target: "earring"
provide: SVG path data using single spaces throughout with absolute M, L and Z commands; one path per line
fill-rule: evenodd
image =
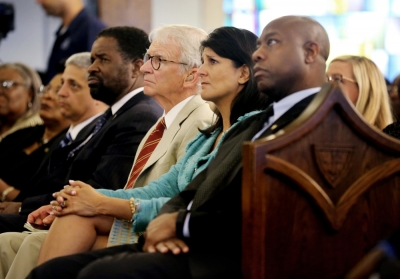
M 28 109 L 31 109 L 33 105 L 32 102 L 29 102 L 27 106 L 28 106 Z

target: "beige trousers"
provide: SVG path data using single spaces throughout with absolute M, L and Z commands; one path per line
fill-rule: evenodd
M 1 263 L 0 270 L 0 279 L 24 279 L 37 264 L 40 248 L 48 232 L 37 232 L 31 233 L 25 232 L 21 233 L 11 232 L 9 233 L 4 233 L 0 234 L 0 259 Z

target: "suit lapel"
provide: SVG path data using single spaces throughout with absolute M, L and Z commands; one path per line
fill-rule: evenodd
M 171 143 L 181 128 L 182 124 L 195 109 L 206 102 L 201 99 L 200 95 L 196 95 L 186 104 L 178 114 L 174 120 L 169 128 L 165 131 L 161 140 L 147 162 L 142 171 L 143 172 L 150 167 L 155 163 L 166 153 L 169 148 Z M 146 139 L 148 136 L 146 134 Z M 154 125 L 152 128 L 153 129 Z
M 130 99 L 120 108 L 118 110 L 114 115 L 110 117 L 110 119 L 114 119 L 125 112 L 125 111 L 129 109 L 133 106 L 143 100 L 144 96 L 143 90 L 135 95 Z
M 64 130 L 57 136 L 53 139 L 51 140 L 52 142 L 49 148 L 48 152 L 46 152 L 44 157 L 38 169 L 37 173 L 41 173 L 41 170 L 44 169 L 48 170 L 51 157 L 54 151 L 57 150 L 60 143 L 63 138 L 65 137 L 68 130 L 68 128 L 67 128 Z
M 56 148 L 52 153 L 50 156 L 49 161 L 49 171 L 52 171 L 61 164 L 65 161 L 66 161 L 69 153 L 71 151 L 82 143 L 92 132 L 95 126 L 98 119 L 101 115 L 100 116 L 95 118 L 93 121 L 88 124 L 78 133 L 76 138 L 68 145 L 62 148 Z
M 86 139 L 92 132 L 95 126 L 97 121 L 101 115 L 97 117 L 84 127 L 77 135 L 77 136 L 73 142 L 73 143 L 78 142 L 80 143 Z
M 192 208 L 194 209 L 198 207 L 206 201 L 217 192 L 218 192 L 231 182 L 241 168 L 242 154 L 242 146 L 244 141 L 251 140 L 254 135 L 262 128 L 268 116 L 264 112 L 247 119 L 238 125 L 235 130 L 231 131 L 227 134 L 223 143 L 219 149 L 216 157 L 204 171 L 208 173 L 205 176 L 205 181 L 201 182 L 194 199 Z
M 278 119 L 273 123 L 270 126 L 259 138 L 267 137 L 268 136 L 282 129 L 296 119 L 305 109 L 311 101 L 315 96 L 315 94 L 313 94 L 305 98 L 296 104 L 285 113 Z

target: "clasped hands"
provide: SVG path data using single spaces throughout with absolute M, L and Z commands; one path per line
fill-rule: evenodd
M 53 194 L 53 198 L 57 199 L 53 201 L 48 205 L 43 206 L 28 215 L 28 222 L 40 225 L 51 225 L 55 218 L 58 217 L 70 214 L 75 214 L 81 216 L 93 216 L 97 215 L 97 206 L 104 196 L 98 192 L 88 184 L 78 181 L 69 180 L 70 185 L 66 185 L 62 190 Z
M 88 217 L 98 215 L 96 210 L 97 206 L 102 200 L 103 195 L 95 190 L 89 185 L 79 181 L 70 181 L 70 185 L 65 186 L 62 191 L 52 194 L 57 199 L 49 205 L 43 206 L 37 210 L 31 213 L 28 217 L 28 222 L 43 225 L 51 225 L 55 217 L 62 216 L 69 214 L 75 214 Z M 187 253 L 190 249 L 185 242 L 177 237 L 176 230 L 176 220 L 179 212 L 166 213 L 159 216 L 152 220 L 147 227 L 145 234 L 145 243 L 143 247 L 143 251 L 153 253 L 157 252 L 164 253 L 172 252 L 174 254 Z
M 189 250 L 189 248 L 185 242 L 177 237 L 176 230 L 176 220 L 178 215 L 177 211 L 173 213 L 165 213 L 157 217 L 151 221 L 147 227 L 145 234 L 145 243 L 142 249 L 146 252 L 155 253 L 155 252 L 166 253 L 171 252 L 174 254 L 187 253 Z

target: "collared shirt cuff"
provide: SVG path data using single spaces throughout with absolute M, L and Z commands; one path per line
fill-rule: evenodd
M 185 226 L 187 217 L 189 214 L 189 212 L 185 209 L 180 209 L 178 212 L 178 214 L 176 224 L 176 229 L 177 237 L 182 239 L 189 236 L 186 236 L 189 234 L 185 233 Z

